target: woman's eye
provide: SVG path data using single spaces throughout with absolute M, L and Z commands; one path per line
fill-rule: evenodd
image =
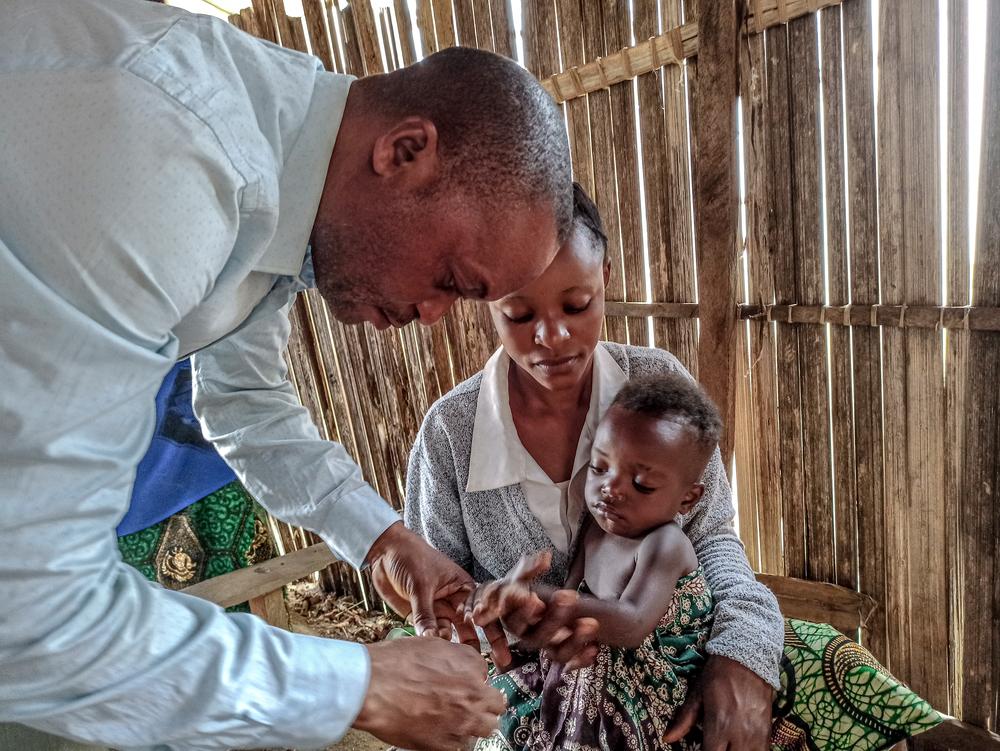
M 529 313 L 515 316 L 509 313 L 504 313 L 505 318 L 509 321 L 516 324 L 522 324 L 531 321 L 533 316 Z
M 655 488 L 648 487 L 642 484 L 636 480 L 633 480 L 633 485 L 636 490 L 641 493 L 646 494 L 650 494 L 654 492 Z
M 605 473 L 606 469 L 590 463 L 589 468 L 592 473 L 599 475 Z
M 563 310 L 568 314 L 572 315 L 579 314 L 584 312 L 588 309 L 590 305 L 590 300 L 588 302 L 582 305 L 577 306 L 573 305 L 566 305 Z

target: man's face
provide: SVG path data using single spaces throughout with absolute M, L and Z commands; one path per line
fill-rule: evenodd
M 557 248 L 555 220 L 549 207 L 526 209 L 498 214 L 485 212 L 475 201 L 448 195 L 421 200 L 399 199 L 368 207 L 361 215 L 316 223 L 313 240 L 313 255 L 318 287 L 335 318 L 344 323 L 371 322 L 377 329 L 404 325 L 416 319 L 427 325 L 439 320 L 458 297 L 493 300 L 513 292 L 539 276 L 554 256 Z

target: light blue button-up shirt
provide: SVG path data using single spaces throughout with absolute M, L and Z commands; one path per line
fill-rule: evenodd
M 196 749 L 322 745 L 343 734 L 360 709 L 370 673 L 366 650 L 358 645 L 284 633 L 249 615 L 227 615 L 209 603 L 151 585 L 119 559 L 114 529 L 126 510 L 135 469 L 152 436 L 156 388 L 177 357 L 194 351 L 196 410 L 206 432 L 255 497 L 279 517 L 315 529 L 339 556 L 358 566 L 376 537 L 398 518 L 367 484 L 341 446 L 321 440 L 287 379 L 281 354 L 289 333 L 287 310 L 297 292 L 312 282 L 307 243 L 351 79 L 325 73 L 315 59 L 258 41 L 217 20 L 135 0 L 5 0 L 0 6 L 0 719 L 118 748 Z

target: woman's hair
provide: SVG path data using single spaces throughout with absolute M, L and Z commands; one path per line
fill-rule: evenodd
M 607 261 L 608 239 L 605 233 L 602 220 L 597 206 L 579 183 L 573 182 L 573 226 L 579 225 L 589 231 L 595 246 L 601 250 L 603 260 Z
M 687 427 L 699 445 L 709 449 L 714 448 L 720 438 L 722 430 L 722 421 L 716 406 L 699 384 L 686 375 L 675 371 L 638 376 L 627 381 L 618 393 L 611 406 L 659 419 L 669 419 Z

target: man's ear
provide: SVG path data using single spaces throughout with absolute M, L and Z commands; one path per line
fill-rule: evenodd
M 377 137 L 372 148 L 372 168 L 376 175 L 387 178 L 400 177 L 418 183 L 437 177 L 439 164 L 438 135 L 435 124 L 426 118 L 411 116 L 398 121 Z
M 685 496 L 681 503 L 680 510 L 681 514 L 686 514 L 690 512 L 702 497 L 705 489 L 704 484 L 699 482 L 692 485 Z

